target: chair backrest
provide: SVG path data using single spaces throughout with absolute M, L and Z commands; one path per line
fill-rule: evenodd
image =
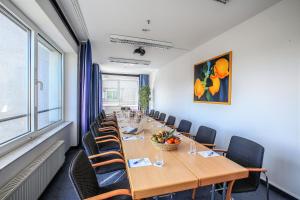
M 176 118 L 174 116 L 170 115 L 169 115 L 166 122 L 166 125 L 174 125 L 176 120 Z
M 99 127 L 96 121 L 94 123 L 93 121 L 90 125 L 90 131 L 94 137 L 98 137 L 101 135 L 98 133 L 98 129 Z
M 177 129 L 178 132 L 182 132 L 189 133 L 190 131 L 190 130 L 192 123 L 190 121 L 186 120 L 181 120 Z
M 106 117 L 106 115 L 102 110 L 99 115 L 100 115 L 102 119 L 105 119 Z
M 87 155 L 90 156 L 90 155 L 94 155 L 99 153 L 99 150 L 95 140 L 92 134 L 90 133 L 92 132 L 87 132 L 82 138 L 82 142 Z M 95 162 L 97 162 L 96 159 L 95 160 L 94 158 Z
M 214 144 L 216 135 L 216 130 L 205 126 L 200 126 L 196 135 L 195 140 L 200 143 L 210 144 Z
M 158 120 L 160 121 L 164 121 L 166 117 L 166 114 L 164 113 L 160 113 Z
M 226 156 L 226 157 L 242 166 L 250 168 L 261 168 L 263 163 L 264 151 L 264 147 L 257 143 L 248 139 L 237 136 L 232 136 L 228 149 Z M 248 183 L 252 183 L 251 184 L 255 190 L 256 190 L 259 185 L 260 181 L 260 173 L 250 173 L 248 178 L 246 179 Z M 245 179 L 243 179 L 239 181 L 245 181 Z
M 75 156 L 71 163 L 70 167 L 69 168 L 69 176 L 71 180 L 71 181 L 75 188 L 78 195 L 79 195 L 80 199 L 84 199 L 95 196 L 99 194 L 100 194 L 100 188 L 98 184 L 97 179 L 95 172 L 90 163 L 89 160 L 85 154 L 81 149 Z
M 155 119 L 159 117 L 160 112 L 159 111 L 155 111 L 154 116 L 153 114 L 153 118 L 155 118 Z
M 150 117 L 153 117 L 155 110 L 152 109 L 149 114 Z

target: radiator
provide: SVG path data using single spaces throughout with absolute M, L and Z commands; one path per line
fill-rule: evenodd
M 25 168 L 11 180 L 0 189 L 0 200 L 37 200 L 50 182 L 56 173 L 62 165 L 65 159 L 64 150 L 64 141 L 58 141 L 43 153 L 35 160 L 29 165 Z

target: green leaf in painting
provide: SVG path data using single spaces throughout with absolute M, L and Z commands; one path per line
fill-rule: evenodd
M 204 74 L 205 73 L 208 71 L 208 67 L 206 62 L 203 67 Z
M 206 73 L 202 72 L 200 73 L 200 77 L 199 77 L 202 82 L 205 78 L 205 74 Z
M 206 97 L 207 101 L 211 101 L 212 99 L 212 97 L 209 91 L 206 91 Z

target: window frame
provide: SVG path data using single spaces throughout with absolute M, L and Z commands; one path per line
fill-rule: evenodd
M 29 94 L 28 101 L 29 127 L 29 131 L 5 142 L 0 144 L 0 157 L 9 152 L 13 151 L 18 147 L 34 139 L 39 136 L 52 130 L 56 128 L 60 125 L 65 121 L 64 104 L 64 89 L 65 85 L 64 74 L 65 71 L 64 58 L 65 55 L 62 49 L 53 41 L 40 29 L 26 16 L 14 5 L 8 2 L 0 2 L 0 13 L 7 17 L 15 23 L 20 27 L 28 31 L 29 36 L 28 41 L 28 79 L 29 77 L 28 86 Z M 39 37 L 43 38 L 46 42 L 58 51 L 62 56 L 61 60 L 62 68 L 61 77 L 62 75 L 61 96 L 61 120 L 51 124 L 39 130 L 37 125 L 38 113 L 38 83 L 37 85 L 38 77 L 38 43 Z
M 37 60 L 36 67 L 36 76 L 35 76 L 37 80 L 36 83 L 36 97 L 37 95 L 36 104 L 35 103 L 36 107 L 35 113 L 36 119 L 36 131 L 45 129 L 53 124 L 55 124 L 64 121 L 63 113 L 64 107 L 64 97 L 63 99 L 64 91 L 63 92 L 64 84 L 64 53 L 42 36 L 43 35 L 38 34 L 37 41 L 37 46 L 38 46 L 39 41 L 42 45 L 45 45 L 48 49 L 48 47 L 53 49 L 57 51 L 61 56 L 61 103 L 61 107 L 57 107 L 61 110 L 61 119 L 57 121 L 39 129 L 38 124 L 38 116 L 41 112 L 42 113 L 41 111 L 38 111 L 38 97 L 39 99 L 38 90 L 38 62 Z M 36 52 L 36 58 L 38 61 L 38 47 L 37 47 Z M 43 110 L 43 112 L 46 112 L 52 111 L 55 108 L 51 108 L 46 111 Z

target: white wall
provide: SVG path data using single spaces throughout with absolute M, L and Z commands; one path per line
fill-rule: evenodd
M 300 0 L 283 0 L 277 4 L 201 46 L 182 56 L 163 67 L 157 74 L 154 91 L 155 99 L 155 109 L 177 116 L 177 123 L 183 118 L 193 121 L 192 133 L 196 133 L 199 125 L 207 125 L 217 130 L 217 137 L 216 142 L 218 147 L 227 147 L 231 136 L 238 135 L 251 139 L 263 145 L 265 149 L 264 167 L 268 168 L 270 179 L 272 183 L 296 197 L 300 198 L 300 162 L 299 158 L 300 148 L 300 110 L 299 106 L 300 90 Z M 193 64 L 210 58 L 231 50 L 233 51 L 232 105 L 198 104 L 193 102 Z

